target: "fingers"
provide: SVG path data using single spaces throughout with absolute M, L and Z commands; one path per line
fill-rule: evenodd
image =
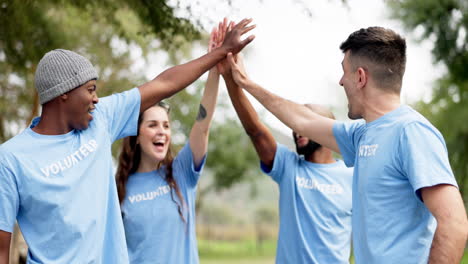
M 223 25 L 221 21 L 218 26 L 218 29 L 219 39 L 221 41 L 225 40 L 224 39 L 225 32 L 223 30 Z
M 250 26 L 246 28 L 242 29 L 241 34 L 244 34 L 249 31 L 255 28 L 256 26 L 257 25 L 254 25 Z
M 226 33 L 228 25 L 228 21 L 226 17 L 223 19 L 222 28 L 223 35 L 223 40 L 226 35 Z
M 239 22 L 236 26 L 236 28 L 243 28 L 251 22 L 254 20 L 251 18 L 247 19 L 244 19 Z
M 215 47 L 216 49 L 217 39 L 216 41 L 217 35 L 217 29 L 215 28 L 213 28 L 212 32 L 211 32 L 209 41 L 208 46 L 208 52 L 211 52 Z
M 235 61 L 234 58 L 233 54 L 230 51 L 227 56 L 227 59 L 231 67 L 231 69 L 235 69 L 236 67 L 237 66 Z
M 232 20 L 229 24 L 227 31 L 229 32 L 234 28 L 236 24 L 235 24 Z
M 255 35 L 252 35 L 248 37 L 247 38 L 240 42 L 241 46 L 241 47 L 240 51 L 241 50 L 247 45 L 255 39 Z

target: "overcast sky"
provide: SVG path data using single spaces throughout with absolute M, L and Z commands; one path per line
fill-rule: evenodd
M 235 21 L 248 17 L 253 18 L 257 28 L 251 32 L 257 37 L 245 50 L 245 64 L 250 78 L 264 87 L 281 96 L 300 103 L 319 103 L 328 105 L 338 112 L 339 119 L 345 119 L 346 103 L 344 91 L 338 83 L 342 73 L 341 64 L 343 55 L 338 47 L 351 33 L 363 27 L 380 26 L 391 28 L 407 38 L 407 67 L 403 83 L 402 98 L 404 103 L 413 103 L 424 98 L 429 98 L 432 82 L 442 74 L 444 68 L 433 66 L 430 51 L 432 43 L 428 41 L 420 43 L 415 40 L 415 34 L 404 31 L 400 22 L 389 18 L 389 11 L 383 1 L 369 0 L 348 0 L 346 5 L 339 0 L 325 0 L 303 1 L 291 0 L 249 1 L 233 0 L 232 7 L 218 1 L 204 0 L 192 11 L 195 16 L 201 17 L 203 25 L 208 32 L 214 25 L 214 21 L 220 21 L 225 16 Z M 264 122 L 289 134 L 289 130 L 270 114 L 264 114 Z M 154 77 L 154 73 L 163 70 L 157 62 L 148 67 L 148 78 Z M 254 107 L 260 111 L 265 111 L 261 105 L 255 102 Z M 201 50 L 193 53 L 194 58 L 205 52 Z

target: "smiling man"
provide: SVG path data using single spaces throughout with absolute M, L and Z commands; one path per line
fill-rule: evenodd
M 232 55 L 228 56 L 236 83 L 247 90 L 271 112 L 290 128 L 322 145 L 342 154 L 346 165 L 354 166 L 353 189 L 353 210 L 352 223 L 354 252 L 356 263 L 459 263 L 467 240 L 468 226 L 465 208 L 454 176 L 449 163 L 447 148 L 442 135 L 428 120 L 409 106 L 400 104 L 400 94 L 406 62 L 406 41 L 392 30 L 379 27 L 362 28 L 352 34 L 339 46 L 345 55 L 342 63 L 343 75 L 339 83 L 344 88 L 348 101 L 348 116 L 352 119 L 364 119 L 357 122 L 343 123 L 314 113 L 304 106 L 274 95 L 249 79 Z
M 228 52 L 238 52 L 253 39 L 253 35 L 241 41 L 239 37 L 254 27 L 248 25 L 251 20 L 240 21 L 226 36 L 222 46 L 195 60 L 168 69 L 151 81 L 131 90 L 99 99 L 96 94 L 97 71 L 87 59 L 75 52 L 59 49 L 48 52 L 38 64 L 35 79 L 35 83 L 42 107 L 41 116 L 34 119 L 31 125 L 21 133 L 0 146 L 0 264 L 8 263 L 11 234 L 16 219 L 29 247 L 26 263 L 129 263 L 115 181 L 111 152 L 111 144 L 119 138 L 136 134 L 138 116 L 140 112 L 183 89 L 225 57 Z

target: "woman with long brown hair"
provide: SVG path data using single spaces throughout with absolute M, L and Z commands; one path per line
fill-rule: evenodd
M 196 188 L 200 174 L 205 162 L 210 124 L 213 116 L 218 90 L 219 74 L 215 66 L 210 71 L 199 109 L 198 115 L 190 133 L 189 140 L 174 158 L 171 149 L 171 123 L 169 117 L 169 108 L 167 104 L 161 102 L 142 113 L 138 121 L 138 134 L 124 139 L 122 151 L 119 160 L 117 175 L 117 187 L 120 200 L 129 256 L 131 263 L 165 263 L 178 264 L 199 263 L 195 229 L 195 210 Z M 229 28 L 224 22 L 218 30 L 214 30 L 210 37 L 209 51 L 222 43 L 224 34 Z

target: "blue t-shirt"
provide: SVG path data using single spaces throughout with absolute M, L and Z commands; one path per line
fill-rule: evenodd
M 185 201 L 182 210 L 185 223 L 178 213 L 178 204 L 182 205 L 175 191 L 165 182 L 165 168 L 163 167 L 155 171 L 143 173 L 135 173 L 129 176 L 126 186 L 126 195 L 122 205 L 122 212 L 130 263 L 141 264 L 164 264 L 168 263 L 175 264 L 199 264 L 195 225 L 195 212 L 196 190 L 199 177 L 206 159 L 204 158 L 201 165 L 195 169 L 192 153 L 188 142 L 178 154 L 173 162 L 173 176 Z
M 442 184 L 457 185 L 449 163 L 447 150 L 442 135 L 424 117 L 408 106 L 401 106 L 395 110 L 367 124 L 363 122 L 343 123 L 337 122 L 332 129 L 346 165 L 355 167 L 353 186 L 353 242 L 356 263 L 427 263 L 436 226 L 436 221 L 421 199 L 420 192 L 421 188 Z
M 136 88 L 129 91 L 100 99 L 93 114 L 93 119 L 86 130 L 74 130 L 64 135 L 42 135 L 34 132 L 31 128 L 38 124 L 39 118 L 35 119 L 30 127 L 0 146 L 0 230 L 12 232 L 16 219 L 29 248 L 27 263 L 129 263 L 115 182 L 111 151 L 111 145 L 116 139 L 135 134 L 140 105 L 140 94 Z
M 283 145 L 277 144 L 277 150 L 271 171 L 262 164 L 262 170 L 278 183 L 280 192 L 279 204 L 280 222 L 276 259 L 276 263 L 281 264 L 289 263 L 293 264 L 326 263 L 349 263 L 351 234 L 352 196 L 351 190 L 353 170 L 346 167 L 342 161 L 328 164 L 319 164 L 306 161 L 296 153 L 289 150 Z

